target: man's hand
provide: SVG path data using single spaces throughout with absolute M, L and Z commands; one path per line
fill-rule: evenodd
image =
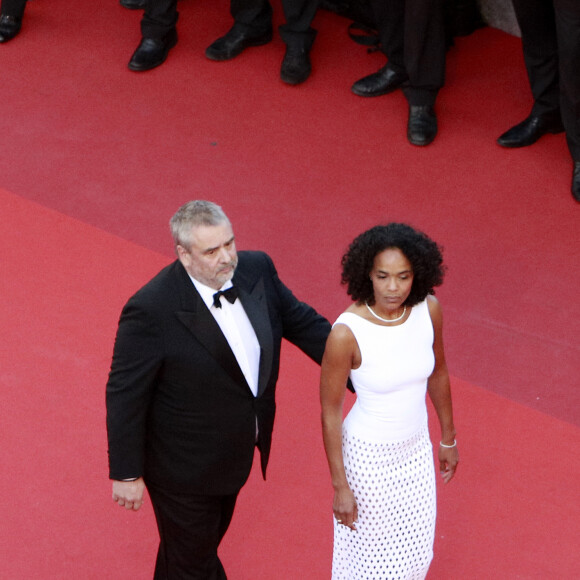
M 133 510 L 137 511 L 141 506 L 143 502 L 143 496 L 145 488 L 145 484 L 143 478 L 139 478 L 134 481 L 113 481 L 112 492 L 112 499 L 127 510 Z

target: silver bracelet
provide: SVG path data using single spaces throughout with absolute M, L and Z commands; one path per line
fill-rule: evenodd
M 454 439 L 454 441 L 452 445 L 447 445 L 442 442 L 440 442 L 440 446 L 446 448 L 452 448 L 456 447 L 457 443 L 456 439 Z

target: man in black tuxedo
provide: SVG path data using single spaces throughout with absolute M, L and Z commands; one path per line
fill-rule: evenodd
M 580 202 L 580 0 L 512 0 L 521 33 L 524 58 L 534 102 L 530 115 L 498 138 L 498 145 L 510 148 L 529 146 L 548 133 L 559 133 L 565 130 L 568 146 L 573 160 L 572 193 L 575 200 Z
M 320 364 L 331 324 L 307 305 L 299 301 L 281 281 L 271 260 L 264 252 L 237 252 L 232 226 L 220 207 L 210 202 L 194 201 L 182 206 L 170 221 L 178 259 L 160 272 L 126 303 L 120 318 L 107 390 L 107 419 L 110 477 L 113 481 L 113 500 L 126 509 L 139 510 L 146 486 L 159 524 L 160 543 L 155 572 L 155 580 L 222 580 L 227 577 L 216 552 L 232 518 L 237 495 L 249 476 L 255 447 L 260 450 L 262 471 L 264 478 L 270 450 L 275 411 L 275 390 L 278 377 L 282 337 L 287 339 Z

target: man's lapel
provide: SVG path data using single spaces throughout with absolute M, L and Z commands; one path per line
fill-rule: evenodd
M 234 280 L 239 291 L 239 298 L 250 321 L 254 329 L 261 348 L 260 359 L 260 365 L 258 385 L 258 395 L 262 394 L 266 387 L 271 373 L 273 358 L 273 341 L 271 324 L 270 322 L 264 285 L 261 277 L 248 292 L 244 287 L 243 282 L 238 285 Z
M 177 269 L 179 288 L 182 310 L 175 313 L 178 318 L 207 350 L 209 355 L 213 357 L 236 382 L 249 389 L 247 382 L 229 345 L 218 324 L 204 303 L 184 268 L 180 263 Z

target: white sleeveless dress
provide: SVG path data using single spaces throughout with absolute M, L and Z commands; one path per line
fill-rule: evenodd
M 357 501 L 358 515 L 357 532 L 335 522 L 332 580 L 419 580 L 425 578 L 433 555 L 436 509 L 435 474 L 432 448 L 427 427 L 426 392 L 427 380 L 434 368 L 433 328 L 426 301 L 413 307 L 407 320 L 399 326 L 384 326 L 372 323 L 353 313 L 342 313 L 335 323 L 347 325 L 354 334 L 362 356 L 361 367 L 351 371 L 350 377 L 357 395 L 357 400 L 343 423 L 343 455 L 347 479 Z

